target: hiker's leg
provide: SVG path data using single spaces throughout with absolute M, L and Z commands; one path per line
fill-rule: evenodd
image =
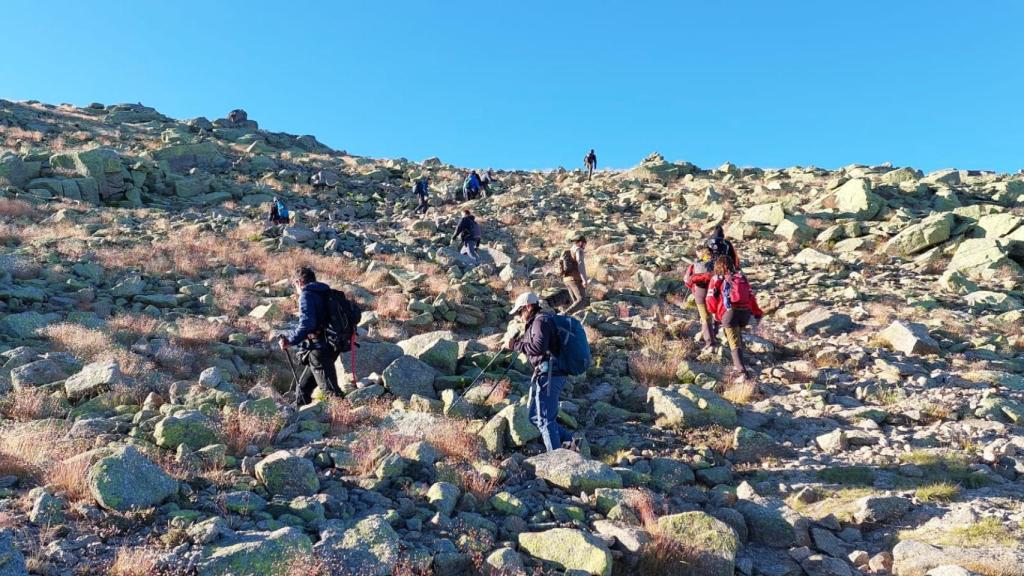
M 339 384 L 336 366 L 336 361 L 338 357 L 338 354 L 332 351 L 325 350 L 323 358 L 324 364 L 324 369 L 331 391 L 336 395 L 341 396 L 343 393 Z
M 538 380 L 539 376 L 535 375 L 531 380 L 528 392 L 528 420 L 540 429 L 539 413 L 538 404 L 539 397 Z
M 722 321 L 730 351 L 734 369 L 744 372 L 744 367 L 742 361 L 742 353 L 739 348 L 742 344 L 741 335 L 741 327 L 737 321 L 735 308 L 730 308 L 723 316 Z
M 334 354 L 328 350 L 316 349 L 310 352 L 309 359 L 309 366 L 310 370 L 314 376 L 316 384 L 321 390 L 324 395 L 334 395 L 340 392 L 337 385 L 337 375 L 331 357 Z
M 300 406 L 309 404 L 312 399 L 312 394 L 317 385 L 316 379 L 313 371 L 307 364 L 303 369 L 297 384 L 297 401 Z
M 572 300 L 569 306 L 568 306 L 563 310 L 563 314 L 570 315 L 581 309 L 586 305 L 584 302 L 584 297 L 582 285 L 574 278 L 564 278 L 564 283 Z
M 564 443 L 572 441 L 573 437 L 571 433 L 559 422 L 557 418 L 559 411 L 559 399 L 564 388 L 567 382 L 567 378 L 563 376 L 553 376 L 551 384 L 551 390 L 553 406 L 552 417 L 553 425 L 559 436 L 559 441 L 556 448 Z
M 702 338 L 705 347 L 710 347 L 714 345 L 714 339 L 711 328 L 711 316 L 707 309 L 705 300 L 708 289 L 694 286 L 693 293 L 695 300 L 695 306 L 698 312 Z
M 467 244 L 469 251 L 470 256 L 475 260 L 479 259 L 477 251 L 479 244 L 479 240 L 470 240 Z
M 557 421 L 558 407 L 558 400 L 561 390 L 565 383 L 564 377 L 558 377 L 550 378 L 546 373 L 539 376 L 537 383 L 537 400 L 536 425 L 540 431 L 542 440 L 547 450 L 551 451 L 560 447 L 562 442 L 562 434 L 563 430 Z

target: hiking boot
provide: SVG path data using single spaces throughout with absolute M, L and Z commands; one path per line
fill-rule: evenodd
M 561 444 L 561 448 L 573 451 L 579 453 L 580 451 L 580 439 L 574 436 L 570 441 L 564 442 Z

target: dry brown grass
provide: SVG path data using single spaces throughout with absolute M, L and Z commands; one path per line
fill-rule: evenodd
M 113 342 L 107 334 L 99 330 L 72 323 L 61 323 L 46 327 L 43 332 L 59 350 L 66 351 L 87 362 L 106 361 L 113 361 L 117 362 L 122 372 L 130 376 L 137 377 L 153 373 L 155 367 L 149 360 L 124 348 Z
M 230 327 L 224 324 L 193 317 L 187 317 L 179 320 L 176 324 L 177 329 L 174 338 L 177 344 L 188 350 L 206 348 L 215 343 L 220 342 L 226 338 L 231 331 Z
M 262 449 L 270 445 L 278 432 L 283 428 L 285 421 L 280 415 L 258 415 L 239 411 L 235 411 L 221 418 L 221 431 L 230 453 L 241 456 L 249 445 L 254 445 Z
M 30 130 L 15 126 L 0 126 L 0 135 L 3 135 L 6 139 L 12 143 L 18 141 L 34 143 L 39 143 L 44 140 L 45 135 L 42 131 L 34 130 Z
M 404 449 L 419 440 L 411 436 L 401 435 L 389 431 L 378 429 L 364 429 L 350 446 L 350 451 L 356 463 L 355 472 L 361 476 L 368 476 L 372 474 L 383 457 L 391 453 L 401 453 Z
M 377 297 L 376 302 L 375 309 L 380 319 L 404 321 L 411 317 L 411 313 L 408 310 L 409 298 L 403 294 L 398 292 L 386 292 Z
M 55 487 L 66 495 L 69 500 L 79 502 L 89 501 L 91 497 L 87 482 L 87 475 L 91 462 L 85 458 L 74 458 L 59 461 L 50 469 L 46 473 L 46 483 Z
M 482 440 L 475 434 L 468 433 L 465 429 L 465 422 L 455 419 L 445 419 L 432 429 L 428 441 L 449 458 L 456 461 L 471 462 L 479 458 L 483 450 Z
M 54 417 L 62 417 L 67 411 L 65 406 L 48 392 L 37 388 L 23 388 L 10 391 L 0 399 L 0 415 L 15 421 L 28 421 Z
M 155 550 L 148 548 L 121 548 L 117 552 L 114 560 L 107 572 L 110 576 L 150 576 L 157 573 L 157 567 L 159 563 L 159 553 Z
M 88 443 L 82 440 L 66 438 L 63 430 L 59 425 L 38 421 L 34 423 L 10 425 L 0 428 L 0 467 L 19 477 L 55 485 L 68 492 L 70 497 L 77 498 L 88 494 L 84 471 L 75 464 L 71 458 L 88 448 Z
M 121 314 L 111 318 L 107 323 L 108 328 L 112 331 L 117 339 L 123 343 L 129 344 L 143 336 L 152 335 L 157 332 L 160 323 L 156 318 L 142 314 Z
M 723 397 L 734 404 L 746 404 L 756 397 L 757 391 L 757 384 L 751 381 L 742 381 L 729 384 L 722 393 Z
M 466 466 L 456 468 L 456 473 L 458 477 L 458 484 L 463 491 L 473 495 L 478 502 L 486 502 L 496 493 L 501 484 L 500 479 L 489 475 L 484 474 L 473 468 Z
M 91 361 L 111 352 L 115 345 L 105 333 L 99 330 L 72 323 L 59 323 L 45 327 L 42 332 L 59 349 L 70 353 L 77 357 Z
M 358 407 L 354 407 L 345 399 L 332 398 L 328 403 L 327 414 L 331 429 L 331 433 L 337 435 L 349 433 L 362 426 L 375 425 L 381 421 L 389 409 L 387 402 L 383 400 L 374 401 Z
M 0 198 L 0 217 L 7 219 L 17 219 L 22 218 L 35 219 L 39 217 L 39 212 L 33 205 L 21 200 L 4 198 Z
M 679 363 L 687 358 L 691 351 L 693 344 L 689 339 L 675 340 L 669 340 L 664 332 L 660 330 L 655 330 L 638 335 L 635 339 L 636 350 L 629 353 L 629 363 L 630 375 L 640 384 L 648 387 L 669 385 L 678 381 L 676 374 Z

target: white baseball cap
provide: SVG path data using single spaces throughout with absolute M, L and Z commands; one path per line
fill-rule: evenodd
M 531 304 L 539 304 L 540 300 L 538 296 L 534 293 L 529 291 L 523 293 L 518 296 L 510 313 L 511 316 L 517 313 L 523 308 Z

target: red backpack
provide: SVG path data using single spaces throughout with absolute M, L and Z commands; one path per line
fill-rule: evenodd
M 740 272 L 736 272 L 730 275 L 728 280 L 730 287 L 729 299 L 732 304 L 736 306 L 746 308 L 750 307 L 750 303 L 752 291 L 748 279 Z

